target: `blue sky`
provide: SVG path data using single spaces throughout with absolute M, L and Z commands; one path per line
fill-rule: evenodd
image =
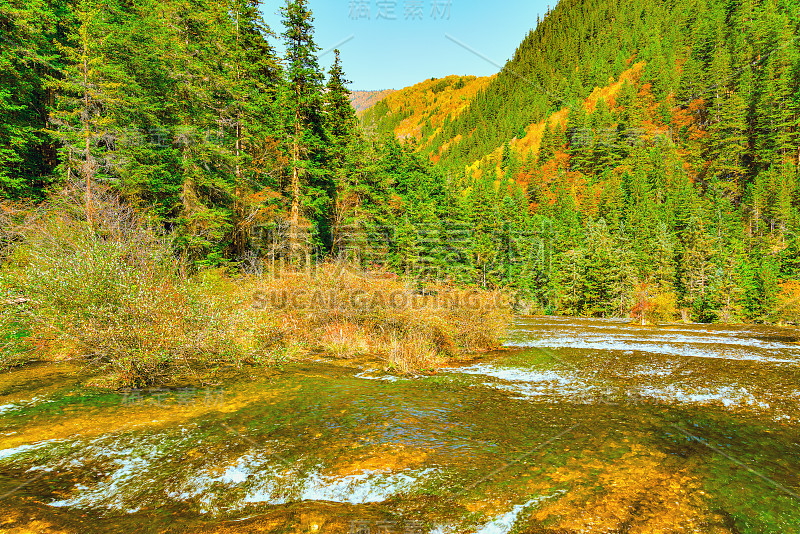
M 536 26 L 537 15 L 544 16 L 548 7 L 556 5 L 554 0 L 356 0 L 309 0 L 314 15 L 315 39 L 322 52 L 338 47 L 341 51 L 344 69 L 348 79 L 353 82 L 350 87 L 358 90 L 399 89 L 433 77 L 441 77 L 452 74 L 486 76 L 500 71 L 497 64 L 502 65 L 509 59 L 528 32 Z M 283 31 L 278 11 L 285 0 L 265 0 L 262 10 L 268 23 L 277 35 Z M 333 60 L 333 53 L 326 53 L 319 60 L 326 72 Z

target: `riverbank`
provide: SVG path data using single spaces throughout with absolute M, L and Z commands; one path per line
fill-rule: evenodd
M 170 238 L 151 226 L 145 217 L 112 196 L 104 199 L 89 225 L 79 200 L 65 195 L 30 212 L 6 213 L 2 222 L 0 282 L 0 369 L 9 369 L 34 361 L 76 360 L 99 371 L 89 385 L 107 388 L 135 388 L 190 382 L 202 384 L 224 367 L 267 367 L 318 353 L 347 358 L 366 355 L 385 363 L 387 369 L 408 372 L 434 368 L 461 354 L 496 349 L 511 317 L 508 301 L 500 293 L 436 284 L 423 285 L 405 280 L 384 270 L 366 271 L 335 264 L 318 265 L 306 270 L 281 269 L 267 274 L 220 268 L 192 272 L 176 253 Z

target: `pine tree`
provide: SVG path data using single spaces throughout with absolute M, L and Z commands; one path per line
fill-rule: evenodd
M 330 137 L 330 163 L 335 167 L 343 167 L 347 150 L 357 138 L 358 134 L 357 126 L 358 122 L 354 109 L 350 103 L 351 92 L 346 87 L 350 82 L 345 79 L 341 63 L 340 50 L 334 50 L 335 59 L 330 71 L 325 96 L 327 127 Z
M 289 240 L 292 257 L 296 258 L 299 252 L 301 209 L 306 208 L 319 220 L 319 215 L 329 203 L 330 193 L 323 165 L 325 155 L 324 146 L 327 136 L 322 115 L 322 99 L 321 90 L 323 79 L 316 55 L 318 49 L 313 38 L 313 17 L 306 0 L 288 0 L 282 11 L 285 30 L 283 34 L 286 45 L 286 73 L 288 80 L 286 125 L 291 139 L 290 154 L 290 169 L 291 173 L 290 192 L 291 204 L 289 220 L 290 230 Z M 304 192 L 308 201 L 303 203 Z
M 330 72 L 325 95 L 325 106 L 327 129 L 329 133 L 328 158 L 327 162 L 336 191 L 335 202 L 331 224 L 333 246 L 338 248 L 345 226 L 352 223 L 351 218 L 357 218 L 361 208 L 362 181 L 361 176 L 363 171 L 361 163 L 365 156 L 365 148 L 358 126 L 358 120 L 349 99 L 351 94 L 347 87 L 348 82 L 344 77 L 339 50 L 334 50 L 335 60 Z
M 712 79 L 710 117 L 708 158 L 711 162 L 711 171 L 726 195 L 735 201 L 741 196 L 743 179 L 745 173 L 742 164 L 747 148 L 746 103 L 731 81 L 732 76 L 731 59 L 726 46 L 720 36 L 715 48 L 711 66 Z
M 713 318 L 713 314 L 710 291 L 710 287 L 714 281 L 715 271 L 712 261 L 712 247 L 708 236 L 703 226 L 703 222 L 694 215 L 689 221 L 685 234 L 685 242 L 683 256 L 681 260 L 682 283 L 685 290 L 684 301 L 693 311 L 696 318 L 701 322 L 710 322 Z
M 56 127 L 54 134 L 61 142 L 61 168 L 64 177 L 69 183 L 79 177 L 84 184 L 87 223 L 94 227 L 92 191 L 94 182 L 116 180 L 119 163 L 117 145 L 127 111 L 123 88 L 129 82 L 120 65 L 112 59 L 114 52 L 106 36 L 113 33 L 113 27 L 109 21 L 120 11 L 117 5 L 93 0 L 80 0 L 75 9 L 76 25 L 71 40 L 71 45 L 62 45 L 62 51 L 68 64 L 61 78 L 52 80 L 51 86 L 60 94 L 57 109 L 52 113 L 51 120 Z
M 242 256 L 248 246 L 255 215 L 264 207 L 263 193 L 278 190 L 278 182 L 273 176 L 281 171 L 276 164 L 281 154 L 274 140 L 283 136 L 282 118 L 279 108 L 279 100 L 283 82 L 281 70 L 273 48 L 266 39 L 273 34 L 259 13 L 260 0 L 233 0 L 229 10 L 228 32 L 224 39 L 231 61 L 224 70 L 227 92 L 225 98 L 229 103 L 223 112 L 234 141 L 232 149 L 235 182 L 229 189 L 233 202 L 234 227 L 233 246 L 236 256 Z
M 47 78 L 56 74 L 51 66 L 57 55 L 53 46 L 57 42 L 55 16 L 67 17 L 67 7 L 61 2 L 32 0 L 18 6 L 7 2 L 0 4 L 0 32 L 3 40 L 0 51 L 0 197 L 18 198 L 24 196 L 37 197 L 43 194 L 45 188 L 52 179 L 51 175 L 55 162 L 53 140 L 42 131 L 47 125 L 47 107 L 49 103 L 49 91 L 47 87 Z

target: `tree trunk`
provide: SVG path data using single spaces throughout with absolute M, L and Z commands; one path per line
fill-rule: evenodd
M 298 241 L 299 237 L 299 207 L 300 193 L 299 170 L 300 149 L 299 140 L 301 132 L 299 106 L 295 113 L 295 133 L 292 150 L 292 159 L 293 157 L 291 190 L 292 198 L 290 218 L 289 240 L 290 250 L 290 258 L 295 259 L 299 254 L 299 245 Z
M 86 217 L 90 228 L 94 229 L 93 219 L 93 215 L 91 185 L 92 176 L 91 135 L 89 120 L 90 112 L 90 99 L 88 74 L 89 70 L 88 59 L 88 50 L 85 36 L 83 42 L 83 57 L 82 68 L 83 72 L 84 106 L 85 119 L 84 120 L 85 150 L 85 156 L 83 166 L 83 171 L 86 184 Z

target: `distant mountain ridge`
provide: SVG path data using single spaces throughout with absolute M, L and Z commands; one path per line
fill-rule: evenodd
M 397 91 L 393 89 L 385 89 L 383 90 L 361 91 L 359 90 L 351 91 L 351 103 L 358 114 L 361 113 L 369 109 L 377 103 L 393 93 Z
M 531 31 L 500 73 L 463 98 L 463 103 L 438 124 L 443 104 L 430 86 L 448 81 L 428 81 L 400 91 L 363 114 L 365 126 L 381 133 L 392 131 L 399 137 L 416 136 L 419 150 L 457 172 L 467 169 L 474 178 L 493 168 L 505 167 L 513 154 L 511 169 L 520 182 L 527 182 L 555 152 L 566 158 L 558 168 L 574 170 L 590 181 L 625 163 L 634 145 L 667 142 L 692 180 L 718 184 L 734 202 L 740 202 L 771 173 L 783 174 L 782 164 L 798 166 L 800 129 L 800 5 L 783 0 L 675 0 L 655 4 L 626 0 L 562 0 Z M 544 137 L 547 153 L 538 155 Z M 762 206 L 754 211 L 759 218 Z

